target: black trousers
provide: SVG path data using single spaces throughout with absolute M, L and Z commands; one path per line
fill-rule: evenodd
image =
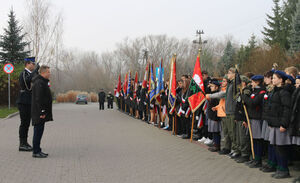
M 35 154 L 41 152 L 42 149 L 40 147 L 41 140 L 43 135 L 45 123 L 43 123 L 45 122 L 41 123 L 37 125 L 34 126 L 33 141 L 33 153 Z
M 108 102 L 108 109 L 113 109 L 113 102 Z
M 20 117 L 21 122 L 19 128 L 19 138 L 23 140 L 27 140 L 29 127 L 30 126 L 31 116 L 31 105 L 25 104 L 18 104 L 18 106 Z
M 99 110 L 104 110 L 104 102 L 99 102 Z

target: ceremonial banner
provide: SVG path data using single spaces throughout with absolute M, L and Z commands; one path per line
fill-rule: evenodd
M 130 93 L 131 83 L 131 70 L 129 73 L 128 79 L 127 83 L 128 81 L 127 90 L 127 97 Z
M 192 111 L 193 113 L 200 107 L 202 103 L 206 100 L 204 91 L 204 84 L 201 70 L 200 61 L 200 53 L 199 51 L 195 65 L 192 79 L 190 83 L 189 90 L 188 100 Z
M 154 99 L 155 99 L 156 94 L 156 90 L 155 79 L 153 71 L 153 65 L 152 63 L 150 70 L 150 75 L 149 90 L 150 102 Z
M 121 75 L 119 75 L 117 88 L 115 96 L 118 97 L 120 96 L 121 88 L 122 87 L 121 84 Z
M 138 73 L 137 71 L 135 75 L 134 86 L 134 94 L 133 98 L 136 99 L 137 94 L 138 82 Z
M 170 75 L 169 88 L 168 101 L 171 107 L 171 110 L 168 112 L 172 114 L 173 113 L 175 109 L 176 95 L 177 82 L 176 81 L 176 55 L 174 55 L 171 60 L 170 69 Z

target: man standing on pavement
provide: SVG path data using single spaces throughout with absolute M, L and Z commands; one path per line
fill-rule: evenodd
M 105 95 L 105 93 L 103 89 L 101 89 L 101 90 L 98 94 L 99 108 L 99 110 L 104 110 Z
M 34 127 L 33 142 L 33 152 L 32 156 L 35 158 L 45 158 L 49 155 L 47 154 L 42 152 L 40 145 L 44 130 L 45 122 L 52 121 L 53 121 L 52 112 L 52 97 L 50 89 L 48 83 L 49 83 L 50 73 L 50 67 L 42 65 L 40 69 L 40 74 L 33 78 L 32 97 L 32 106 L 31 111 L 32 119 L 32 123 Z
M 19 151 L 32 151 L 32 147 L 28 144 L 27 140 L 28 136 L 28 132 L 30 124 L 31 118 L 31 105 L 32 89 L 31 84 L 33 76 L 37 75 L 39 67 L 38 63 L 36 68 L 35 65 L 35 57 L 25 58 L 25 68 L 20 74 L 19 78 L 20 92 L 17 101 L 21 122 L 19 128 L 19 140 L 20 142 L 19 147 Z
M 108 109 L 113 109 L 113 103 L 114 97 L 111 93 L 110 91 L 108 95 L 107 95 Z

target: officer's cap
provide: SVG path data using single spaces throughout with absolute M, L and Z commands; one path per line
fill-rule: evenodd
M 27 57 L 29 58 L 25 58 L 24 61 L 29 61 L 35 63 L 35 57 Z

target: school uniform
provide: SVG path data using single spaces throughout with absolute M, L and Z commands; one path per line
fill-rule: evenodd
M 250 97 L 244 94 L 243 93 L 242 98 L 245 103 L 247 108 L 250 121 L 254 149 L 255 159 L 252 163 L 248 164 L 250 168 L 257 168 L 262 166 L 263 145 L 263 142 L 261 137 L 262 135 L 262 122 L 263 124 L 262 117 L 262 107 L 263 97 L 266 92 L 264 88 L 259 86 L 256 87 L 252 89 Z M 251 79 L 253 80 L 253 76 Z
M 272 175 L 276 178 L 284 178 L 289 176 L 288 161 L 288 150 L 291 143 L 291 138 L 288 131 L 280 132 L 280 126 L 286 129 L 289 127 L 289 123 L 291 111 L 291 94 L 283 87 L 274 87 L 274 89 L 271 93 L 269 97 L 270 97 L 270 104 L 267 109 L 268 111 L 267 120 L 270 127 L 270 131 L 269 138 L 270 144 L 275 146 L 276 157 L 277 165 L 277 169 L 276 173 Z

